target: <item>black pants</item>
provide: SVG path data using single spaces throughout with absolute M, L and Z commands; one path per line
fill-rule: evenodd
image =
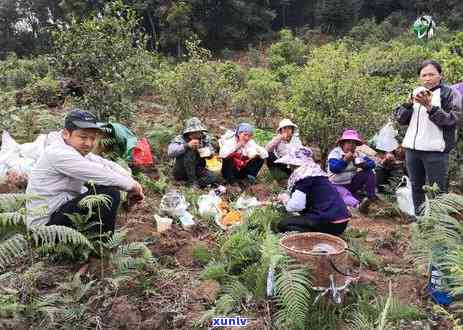
M 267 159 L 267 165 L 270 170 L 275 169 L 277 169 L 285 173 L 289 176 L 292 174 L 292 170 L 285 164 L 276 163 L 274 162 L 278 159 L 274 153 L 275 152 L 271 152 L 270 154 L 269 152 L 269 157 Z
M 197 182 L 201 187 L 205 187 L 212 184 L 220 184 L 220 178 L 214 174 L 206 168 L 206 163 L 205 159 L 200 157 L 198 151 L 190 149 L 187 149 L 185 153 L 180 156 L 176 158 L 175 163 L 173 174 L 175 179 L 181 181 L 187 181 L 191 183 Z
M 89 220 L 89 223 L 93 222 L 100 223 L 99 216 L 101 216 L 102 226 L 102 232 L 114 232 L 117 212 L 118 207 L 120 203 L 120 191 L 113 187 L 101 186 L 95 186 L 95 191 L 93 187 L 90 187 L 88 191 L 69 201 L 64 204 L 56 211 L 51 215 L 50 220 L 46 225 L 59 225 L 76 228 L 74 224 L 66 214 L 78 213 L 84 215 L 88 214 L 88 209 L 79 206 L 79 202 L 86 196 L 97 194 L 103 194 L 107 195 L 111 198 L 111 202 L 107 208 L 104 204 L 99 206 L 99 213 L 97 208 L 93 209 L 92 216 Z M 96 226 L 97 230 L 95 231 L 99 231 L 99 226 Z
M 342 234 L 347 227 L 348 221 L 340 223 L 325 222 L 321 222 L 315 221 L 311 219 L 307 216 L 302 215 L 300 216 L 292 216 L 282 219 L 278 225 L 278 230 L 281 232 L 295 231 L 302 232 L 318 232 L 335 235 L 337 236 Z
M 234 183 L 240 180 L 244 179 L 249 175 L 254 176 L 252 177 L 257 177 L 258 173 L 263 165 L 264 164 L 264 160 L 260 158 L 256 157 L 248 162 L 246 166 L 239 171 L 235 168 L 233 160 L 230 158 L 223 159 L 222 166 L 222 174 L 225 180 L 229 183 Z
M 425 194 L 423 187 L 425 184 L 430 185 L 437 183 L 441 193 L 447 193 L 447 185 L 449 165 L 449 153 L 441 152 L 431 152 L 406 149 L 406 161 L 407 171 L 409 175 L 412 186 L 412 195 L 416 214 L 420 213 L 422 205 L 425 201 Z

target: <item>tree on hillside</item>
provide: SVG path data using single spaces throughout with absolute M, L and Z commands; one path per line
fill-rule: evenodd
M 19 18 L 19 14 L 16 9 L 16 1 L 12 0 L 5 0 L 0 3 L 0 58 L 5 57 L 8 51 L 12 51 L 15 50 L 15 44 L 16 30 L 15 25 Z
M 319 4 L 318 13 L 319 21 L 323 32 L 330 33 L 339 34 L 348 31 L 352 26 L 354 22 L 357 15 L 354 4 L 353 0 L 322 0 Z
M 344 129 L 353 128 L 358 130 L 366 137 L 370 136 L 384 124 L 390 112 L 389 105 L 385 98 L 389 92 L 381 93 L 375 84 L 374 79 L 362 73 L 360 61 L 341 44 L 329 44 L 315 50 L 301 73 L 293 77 L 289 90 L 289 99 L 281 104 L 281 108 L 286 115 L 296 120 L 301 130 L 301 134 L 308 142 L 316 144 L 320 147 L 323 159 L 325 159 L 330 149 Z
M 161 44 L 168 46 L 172 44 L 176 45 L 176 53 L 179 58 L 183 55 L 183 44 L 188 38 L 193 36 L 194 32 L 192 28 L 192 9 L 190 5 L 183 1 L 175 2 L 167 8 L 163 14 L 163 21 L 162 26 L 164 27 L 160 39 Z
M 160 0 L 130 0 L 126 2 L 136 11 L 138 15 L 141 19 L 142 26 L 144 27 L 145 31 L 149 38 L 147 47 L 151 50 L 158 50 L 159 46 L 161 29 L 161 14 L 164 9 L 164 7 L 160 4 L 164 1 Z
M 225 47 L 234 48 L 247 46 L 249 42 L 256 41 L 271 32 L 271 24 L 276 15 L 275 11 L 269 6 L 269 1 L 265 0 L 250 0 L 246 1 L 238 0 L 192 0 L 193 15 L 195 18 L 195 24 L 196 30 L 207 48 L 216 50 Z M 282 0 L 276 0 L 276 3 L 281 3 Z
M 48 49 L 50 40 L 48 28 L 62 20 L 63 13 L 60 9 L 58 0 L 22 0 L 16 1 L 8 0 L 0 1 L 0 56 L 4 57 L 6 53 L 13 51 L 20 55 L 27 55 L 43 49 Z
M 133 105 L 132 101 L 142 89 L 147 79 L 157 67 L 157 59 L 154 54 L 144 50 L 144 36 L 138 33 L 138 22 L 135 12 L 120 1 L 115 1 L 107 5 L 101 15 L 86 19 L 81 22 L 73 22 L 68 26 L 64 26 L 54 34 L 54 58 L 57 70 L 64 75 L 75 79 L 83 84 L 84 92 L 83 98 L 79 100 L 82 106 L 94 111 L 101 120 L 126 120 L 132 115 Z

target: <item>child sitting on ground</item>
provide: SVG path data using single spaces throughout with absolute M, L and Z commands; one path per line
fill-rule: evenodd
M 346 130 L 337 141 L 338 146 L 331 151 L 328 157 L 328 171 L 330 175 L 330 179 L 334 184 L 345 188 L 358 200 L 362 200 L 358 210 L 363 213 L 368 213 L 369 205 L 378 199 L 376 195 L 376 179 L 374 171 L 375 165 L 374 161 L 362 153 L 356 150 L 357 147 L 363 145 L 364 143 L 358 132 L 354 130 Z M 361 194 L 364 190 L 367 198 L 361 199 Z

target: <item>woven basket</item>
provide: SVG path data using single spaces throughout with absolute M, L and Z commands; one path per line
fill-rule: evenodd
M 280 245 L 286 250 L 287 254 L 293 257 L 302 264 L 308 265 L 312 272 L 312 283 L 313 287 L 319 287 L 326 288 L 330 286 L 329 274 L 333 274 L 335 278 L 336 286 L 343 285 L 347 278 L 333 268 L 332 263 L 339 269 L 343 270 L 347 268 L 348 264 L 347 243 L 340 238 L 332 235 L 321 233 L 313 233 L 305 233 L 289 234 L 280 239 Z

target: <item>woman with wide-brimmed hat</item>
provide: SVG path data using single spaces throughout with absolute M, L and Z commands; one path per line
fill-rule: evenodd
M 266 148 L 269 154 L 267 161 L 267 165 L 270 170 L 277 169 L 285 173 L 289 176 L 293 172 L 288 166 L 284 164 L 278 163 L 276 161 L 287 154 L 290 147 L 297 146 L 302 146 L 298 133 L 298 126 L 289 119 L 283 119 L 279 124 L 277 131 L 277 135 L 267 144 Z
M 335 186 L 329 181 L 328 176 L 313 159 L 311 149 L 301 146 L 297 147 L 293 146 L 288 151 L 287 155 L 277 160 L 277 163 L 288 165 L 292 168 L 293 172 L 288 180 L 288 194 L 283 194 L 279 196 L 280 201 L 284 203 L 285 207 L 288 212 L 297 212 L 301 215 L 293 215 L 286 217 L 279 222 L 278 227 L 280 232 L 293 231 L 309 231 L 322 232 L 335 235 L 340 235 L 345 229 L 351 216 L 343 200 L 337 191 Z
M 344 131 L 342 135 L 337 142 L 338 146 L 331 151 L 328 156 L 328 171 L 330 175 L 330 180 L 335 184 L 346 188 L 357 200 L 361 200 L 361 192 L 365 191 L 366 197 L 360 205 L 360 211 L 364 213 L 368 212 L 369 205 L 373 202 L 377 200 L 376 191 L 376 179 L 374 171 L 375 166 L 375 162 L 367 156 L 355 149 L 364 144 L 363 140 L 360 135 L 356 130 L 349 129 Z

